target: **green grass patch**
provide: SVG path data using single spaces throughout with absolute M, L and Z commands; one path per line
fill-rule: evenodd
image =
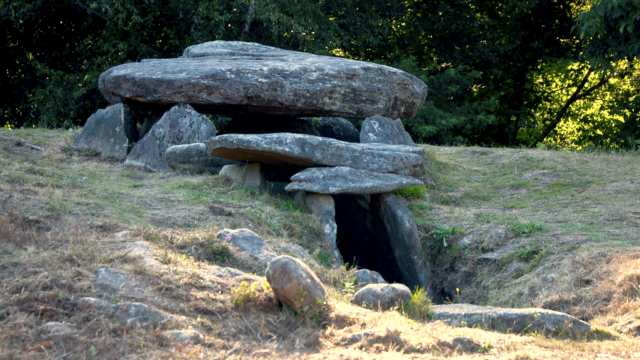
M 414 185 L 405 188 L 394 191 L 394 194 L 401 196 L 405 198 L 410 198 L 421 199 L 425 197 L 426 193 L 427 190 L 425 185 Z
M 523 235 L 528 235 L 545 230 L 547 229 L 544 225 L 533 222 L 510 222 L 508 225 L 511 230 L 518 236 Z
M 410 299 L 402 304 L 400 307 L 399 312 L 402 315 L 417 321 L 430 321 L 433 317 L 433 313 L 430 308 L 431 306 L 431 301 L 425 292 L 425 289 L 421 287 L 417 287 L 414 291 Z

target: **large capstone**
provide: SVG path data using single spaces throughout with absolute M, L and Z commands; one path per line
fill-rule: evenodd
M 364 170 L 360 170 L 344 167 L 325 167 L 321 168 L 309 168 L 291 177 L 292 183 L 286 186 L 285 190 L 290 191 L 304 191 L 321 194 L 372 194 L 389 192 L 415 185 L 423 185 L 423 182 L 412 177 L 386 173 L 376 173 Z
M 330 166 L 342 166 L 375 172 L 410 173 L 415 167 L 423 165 L 424 161 L 421 155 L 425 150 L 418 147 L 378 144 L 357 144 L 315 136 L 285 133 L 256 135 L 236 134 L 221 135 L 207 142 L 207 149 L 210 156 L 225 158 L 238 161 L 253 162 L 281 166 L 300 166 L 307 167 Z
M 137 137 L 136 124 L 132 119 L 132 115 L 128 106 L 121 104 L 116 104 L 105 109 L 101 109 L 89 117 L 81 132 L 74 140 L 72 144 L 72 149 L 83 151 L 87 151 L 93 154 L 98 154 L 104 159 L 124 160 L 131 149 L 129 145 Z
M 111 104 L 122 102 L 141 107 L 168 106 L 178 103 L 189 103 L 200 111 L 231 115 L 255 113 L 294 116 L 336 116 L 361 118 L 377 114 L 393 118 L 413 117 L 421 107 L 427 95 L 427 86 L 418 78 L 395 68 L 367 62 L 279 49 L 254 43 L 230 41 L 214 41 L 188 47 L 181 58 L 144 60 L 140 62 L 123 64 L 107 70 L 99 78 L 99 89 Z
M 189 105 L 180 104 L 173 107 L 167 112 L 162 117 L 158 122 L 154 124 L 148 134 L 140 141 L 136 144 L 129 155 L 126 159 L 125 164 L 144 167 L 153 171 L 166 171 L 168 168 L 165 158 L 165 153 L 168 148 L 174 145 L 179 145 L 195 143 L 203 143 L 211 138 L 215 137 L 216 131 L 214 124 L 204 116 L 198 113 Z

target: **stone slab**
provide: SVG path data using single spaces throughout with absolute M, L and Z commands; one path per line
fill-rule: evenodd
M 321 194 L 373 194 L 390 192 L 414 185 L 424 185 L 422 181 L 411 177 L 393 174 L 381 173 L 376 173 L 364 170 L 360 170 L 344 167 L 325 167 L 323 168 L 309 168 L 295 175 L 291 179 L 292 183 L 285 188 L 288 191 L 304 191 Z

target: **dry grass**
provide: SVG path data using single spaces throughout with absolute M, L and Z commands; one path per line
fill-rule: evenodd
M 280 199 L 252 193 L 214 176 L 185 177 L 175 174 L 151 174 L 70 151 L 68 146 L 75 133 L 35 130 L 0 131 L 0 359 L 116 358 L 131 359 L 218 358 L 351 358 L 355 359 L 426 358 L 583 359 L 606 353 L 627 359 L 640 354 L 639 343 L 630 337 L 639 328 L 637 291 L 640 268 L 638 252 L 634 249 L 637 205 L 637 157 L 568 154 L 542 151 L 464 148 L 428 148 L 433 163 L 427 201 L 410 201 L 424 235 L 435 225 L 458 226 L 481 239 L 462 250 L 462 236 L 451 241 L 460 251 L 437 258 L 439 279 L 446 282 L 454 272 L 472 280 L 452 299 L 520 306 L 555 301 L 553 306 L 586 318 L 616 336 L 608 341 L 559 340 L 542 336 L 503 334 L 474 329 L 453 328 L 439 323 L 414 321 L 395 312 L 377 312 L 349 305 L 351 272 L 310 262 L 332 296 L 327 317 L 316 320 L 280 308 L 255 265 L 223 250 L 211 252 L 218 243 L 213 234 L 224 228 L 248 227 L 263 237 L 277 252 L 282 243 L 294 242 L 311 251 L 324 249 L 317 220 Z M 511 232 L 508 241 L 550 250 L 541 261 L 515 279 L 497 280 L 508 263 L 486 265 L 473 260 L 477 254 L 507 245 L 499 240 L 485 239 L 484 234 L 501 225 Z M 77 301 L 82 297 L 96 297 L 113 304 L 140 302 L 175 317 L 174 322 L 141 326 L 127 325 L 118 317 Z M 119 268 L 127 282 L 114 289 L 96 281 L 96 269 Z M 179 343 L 167 336 L 166 330 L 196 328 L 203 336 L 202 343 Z M 129 255 L 133 241 L 146 241 L 151 244 L 152 266 Z M 74 334 L 52 335 L 42 332 L 41 325 L 53 321 L 68 323 L 78 329 Z M 519 236 L 509 228 L 515 222 L 544 224 L 546 230 Z M 214 275 L 215 265 L 239 268 L 250 274 L 237 278 L 221 278 Z M 456 347 L 454 338 L 469 337 L 474 345 L 466 349 Z M 24 141 L 44 148 L 43 153 L 24 148 Z M 595 172 L 607 175 L 610 181 L 598 181 Z M 551 272 L 557 277 L 551 282 L 542 282 Z M 574 178 L 584 177 L 591 183 L 572 182 Z M 238 293 L 245 293 L 244 301 L 238 302 Z M 117 235 L 123 230 L 131 230 L 128 236 Z M 544 272 L 534 272 L 545 263 Z

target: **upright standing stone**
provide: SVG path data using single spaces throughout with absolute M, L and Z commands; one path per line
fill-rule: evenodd
M 379 114 L 393 118 L 414 116 L 421 107 L 427 95 L 427 86 L 418 78 L 398 69 L 373 63 L 285 50 L 257 44 L 233 41 L 214 41 L 188 47 L 180 59 L 156 59 L 119 65 L 104 72 L 99 79 L 100 91 L 110 103 L 127 102 L 133 106 L 150 107 L 180 103 L 188 103 L 197 108 L 224 115 L 252 114 L 265 114 L 291 116 L 326 116 L 363 117 Z
M 216 131 L 214 124 L 204 116 L 198 113 L 189 105 L 181 104 L 173 107 L 163 115 L 159 121 L 155 123 L 147 135 L 135 145 L 125 162 L 126 165 L 141 166 L 153 171 L 166 171 L 168 168 L 165 158 L 165 153 L 169 146 L 196 143 L 203 143 L 215 137 Z
M 337 246 L 337 227 L 335 217 L 335 204 L 333 198 L 329 195 L 317 194 L 300 192 L 304 203 L 318 219 L 320 219 L 324 237 L 326 242 L 328 243 L 332 250 L 332 254 L 338 266 L 342 266 L 344 262 Z
M 391 193 L 371 195 L 370 211 L 374 218 L 376 224 L 379 228 L 379 234 L 388 236 L 388 241 L 401 273 L 404 283 L 411 288 L 422 287 L 428 290 L 432 277 L 430 270 L 424 263 L 421 255 L 422 253 L 419 241 L 419 236 L 413 215 L 401 200 Z
M 79 150 L 83 150 L 93 152 L 99 152 L 101 158 L 106 159 L 124 160 L 128 155 L 130 142 L 135 140 L 136 134 L 136 126 L 132 119 L 131 111 L 127 105 L 120 104 L 116 104 L 100 110 L 90 116 L 79 135 L 75 138 L 72 144 L 72 148 Z
M 360 134 L 353 124 L 344 118 L 338 117 L 323 117 L 319 118 L 305 118 L 312 122 L 314 128 L 319 132 L 320 136 L 330 138 L 347 142 L 358 143 L 360 142 Z
M 366 118 L 362 125 L 360 135 L 360 143 L 380 143 L 394 145 L 402 145 L 413 146 L 415 145 L 410 135 L 406 132 L 402 123 L 399 118 L 395 120 L 379 115 L 376 115 Z

